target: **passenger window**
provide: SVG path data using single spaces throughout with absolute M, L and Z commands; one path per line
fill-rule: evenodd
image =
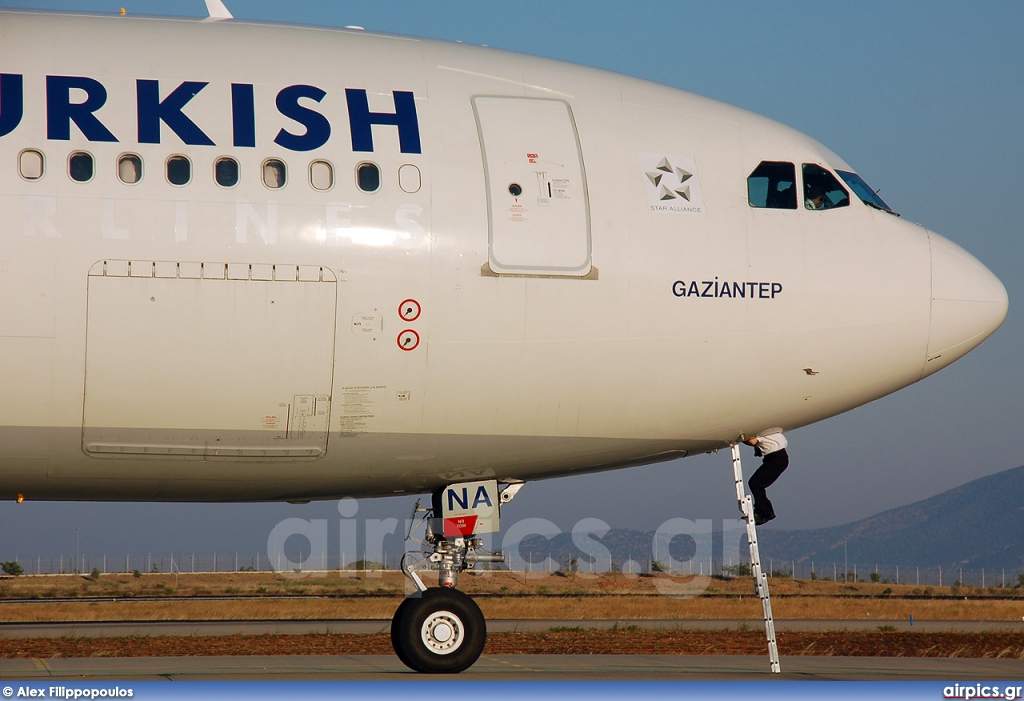
M 239 164 L 235 159 L 228 157 L 224 157 L 218 159 L 215 163 L 215 181 L 219 186 L 227 188 L 233 187 L 239 183 Z
M 848 193 L 833 174 L 820 166 L 813 164 L 803 164 L 802 169 L 803 175 L 805 208 L 811 210 L 822 210 L 848 206 L 849 202 Z
M 407 193 L 414 193 L 418 192 L 421 186 L 421 175 L 419 170 L 415 165 L 405 164 L 400 167 L 399 172 L 399 183 L 402 190 Z
M 748 202 L 751 207 L 758 208 L 787 209 L 797 209 L 797 203 L 795 181 L 795 165 L 788 162 L 777 162 L 764 161 L 747 177 L 748 191 Z
M 29 149 L 22 152 L 19 157 L 19 168 L 21 176 L 27 180 L 38 180 L 44 175 L 44 160 L 41 152 L 33 149 Z
M 380 189 L 381 182 L 380 171 L 379 167 L 373 163 L 365 162 L 357 165 L 356 172 L 357 184 L 360 190 L 367 192 L 375 192 Z
M 94 172 L 94 160 L 91 154 L 83 152 L 77 152 L 70 155 L 69 160 L 69 174 L 72 180 L 79 182 L 88 182 L 93 178 Z
M 166 163 L 166 176 L 169 183 L 178 186 L 183 186 L 188 184 L 191 179 L 191 163 L 186 157 L 178 155 L 179 156 L 171 156 Z
M 286 170 L 285 165 L 281 160 L 275 159 L 269 159 L 263 163 L 263 181 L 266 187 L 273 189 L 281 189 L 286 183 Z
M 121 181 L 126 184 L 134 184 L 140 182 L 142 178 L 142 158 L 134 154 L 123 154 L 118 161 L 118 176 Z
M 333 187 L 334 181 L 333 168 L 331 164 L 325 161 L 315 161 L 310 164 L 310 183 L 313 188 L 320 191 L 326 191 Z

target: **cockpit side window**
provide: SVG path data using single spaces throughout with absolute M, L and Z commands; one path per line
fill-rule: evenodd
M 751 207 L 758 208 L 783 209 L 797 209 L 795 169 L 794 163 L 782 162 L 763 161 L 757 167 L 747 178 L 748 192 L 748 202 Z
M 888 212 L 896 216 L 899 216 L 875 191 L 874 192 L 858 174 L 840 170 L 836 171 L 845 182 L 865 204 L 865 205 Z
M 803 164 L 802 168 L 804 188 L 804 205 L 807 210 L 823 210 L 849 206 L 849 194 L 832 173 L 816 164 Z

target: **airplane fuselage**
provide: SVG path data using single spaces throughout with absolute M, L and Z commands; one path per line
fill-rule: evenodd
M 482 479 L 512 482 L 633 465 L 706 452 L 771 426 L 793 429 L 843 412 L 920 380 L 964 355 L 997 328 L 1007 312 L 1006 290 L 978 261 L 935 233 L 862 201 L 844 161 L 816 141 L 760 116 L 689 93 L 587 68 L 482 48 L 359 32 L 257 25 L 0 13 L 0 413 L 0 498 L 118 500 L 296 500 L 430 491 L 453 482 Z M 822 170 L 847 194 L 818 210 L 805 196 Z

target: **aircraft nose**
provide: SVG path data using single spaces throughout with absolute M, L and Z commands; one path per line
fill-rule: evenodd
M 1008 312 L 1008 297 L 1005 287 L 983 264 L 957 245 L 933 232 L 929 232 L 932 274 L 930 331 L 923 377 L 929 375 L 955 361 L 980 344 L 1001 325 Z

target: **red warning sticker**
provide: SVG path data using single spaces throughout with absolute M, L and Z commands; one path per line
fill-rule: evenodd
M 468 537 L 474 534 L 478 519 L 477 515 L 462 516 L 454 517 L 444 519 L 443 528 L 443 535 L 446 537 Z
M 421 306 L 417 300 L 410 298 L 402 301 L 398 309 L 400 317 L 407 322 L 415 321 L 421 315 Z
M 412 351 L 420 344 L 420 337 L 418 333 L 410 328 L 401 332 L 398 337 L 397 341 L 399 348 L 405 351 Z

